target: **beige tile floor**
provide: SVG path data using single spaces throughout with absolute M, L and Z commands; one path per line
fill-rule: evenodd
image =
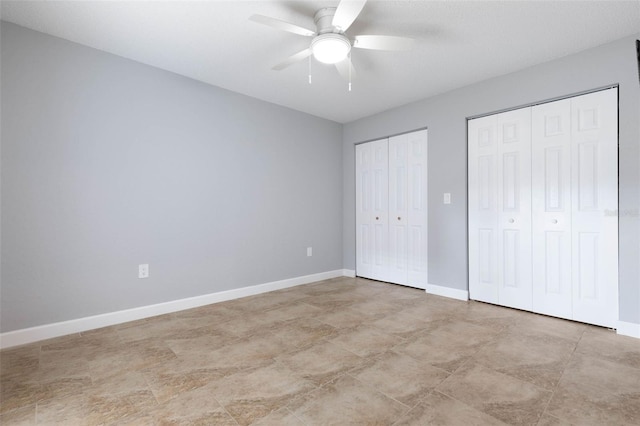
M 1 393 L 0 424 L 81 424 L 153 425 L 157 424 L 368 425 L 640 425 L 640 340 L 616 335 L 614 331 L 475 302 L 464 302 L 425 294 L 419 290 L 360 279 L 339 278 L 36 343 L 0 352 Z

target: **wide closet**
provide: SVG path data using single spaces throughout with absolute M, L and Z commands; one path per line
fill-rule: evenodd
M 618 100 L 617 87 L 475 119 L 468 120 L 468 169 L 469 291 L 472 299 L 608 327 L 616 327 L 618 316 L 618 226 L 617 218 L 618 198 Z
M 355 147 L 356 157 L 356 275 L 363 277 L 426 289 L 427 282 L 427 130 L 422 130 L 375 141 L 360 144 Z

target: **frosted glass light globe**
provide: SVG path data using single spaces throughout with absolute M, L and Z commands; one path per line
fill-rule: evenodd
M 349 53 L 351 48 L 351 44 L 347 37 L 341 34 L 331 33 L 319 35 L 312 40 L 311 47 L 314 58 L 320 62 L 328 64 L 335 64 L 345 59 Z

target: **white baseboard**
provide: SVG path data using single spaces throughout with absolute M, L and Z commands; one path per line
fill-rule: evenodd
M 348 277 L 354 278 L 356 276 L 356 272 L 355 270 L 347 269 L 343 269 L 342 272 L 343 276 Z
M 618 325 L 616 330 L 617 334 L 633 337 L 640 339 L 640 324 L 626 322 L 622 321 L 618 321 Z
M 425 290 L 427 293 L 436 295 L 465 301 L 469 300 L 469 292 L 464 290 L 455 289 L 448 287 L 441 286 L 432 284 L 427 284 Z
M 344 270 L 340 269 L 256 285 L 156 304 L 66 321 L 49 324 L 7 332 L 0 334 L 0 349 L 12 347 L 61 336 L 146 318 L 193 308 L 210 304 L 249 296 L 338 277 L 347 276 Z

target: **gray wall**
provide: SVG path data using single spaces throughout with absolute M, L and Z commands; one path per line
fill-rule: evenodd
M 619 183 L 619 256 L 620 320 L 640 324 L 640 274 L 638 253 L 640 249 L 640 93 L 635 46 L 636 37 L 624 39 L 570 56 L 463 88 L 347 124 L 343 129 L 344 211 L 344 268 L 355 269 L 355 233 L 354 144 L 427 126 L 429 135 L 429 283 L 461 290 L 468 290 L 466 208 L 466 117 L 497 111 L 618 83 L 619 87 Z M 443 205 L 442 199 L 444 191 L 452 193 L 452 205 Z
M 119 57 L 3 22 L 1 26 L 2 147 L 1 172 L 2 215 L 1 328 L 3 332 L 342 268 L 342 210 L 341 125 L 207 85 Z M 150 263 L 150 279 L 137 279 L 137 264 Z M 306 257 L 306 246 L 313 246 L 313 257 Z

